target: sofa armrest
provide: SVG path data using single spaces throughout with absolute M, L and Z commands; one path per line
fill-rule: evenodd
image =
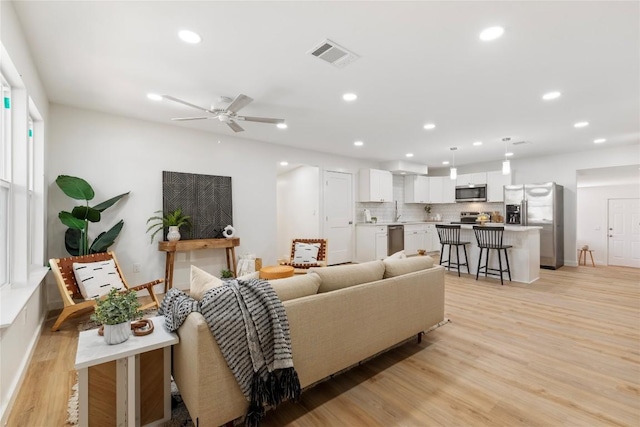
M 248 407 L 248 401 L 244 396 L 235 378 L 229 368 L 203 316 L 195 312 L 190 314 L 177 332 L 181 341 L 173 347 L 173 360 L 172 373 L 178 388 L 195 425 L 214 426 L 221 425 L 245 414 Z

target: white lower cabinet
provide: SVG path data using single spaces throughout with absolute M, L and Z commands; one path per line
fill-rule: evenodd
M 356 227 L 356 261 L 359 263 L 371 261 L 378 259 L 384 259 L 387 255 L 387 226 L 367 225 L 360 225 Z

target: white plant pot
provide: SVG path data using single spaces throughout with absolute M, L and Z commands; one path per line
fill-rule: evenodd
M 169 226 L 169 231 L 167 235 L 167 239 L 170 241 L 175 241 L 180 240 L 181 237 L 178 226 Z
M 105 342 L 110 345 L 118 344 L 128 340 L 131 334 L 131 321 L 126 322 L 114 325 L 109 325 L 105 324 L 103 331 Z

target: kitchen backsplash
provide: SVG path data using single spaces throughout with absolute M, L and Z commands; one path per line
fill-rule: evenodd
M 445 222 L 456 221 L 460 220 L 460 212 L 465 211 L 489 212 L 499 211 L 501 215 L 504 215 L 504 207 L 503 203 L 486 203 L 463 203 L 431 204 L 432 208 L 429 216 L 433 217 L 439 213 L 441 216 L 441 220 Z M 404 204 L 404 176 L 398 175 L 393 175 L 393 194 L 394 198 L 398 203 L 398 214 L 401 215 L 399 221 L 422 221 L 428 219 L 427 214 L 424 210 L 425 204 Z M 356 202 L 356 222 L 364 222 L 364 209 L 369 209 L 372 217 L 377 217 L 379 222 L 390 222 L 394 221 L 395 209 L 395 203 L 368 203 Z

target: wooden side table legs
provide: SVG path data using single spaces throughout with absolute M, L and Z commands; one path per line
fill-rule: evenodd
M 589 249 L 578 249 L 578 265 L 585 265 L 586 267 L 587 260 L 586 258 L 587 252 L 589 253 L 593 268 L 594 266 L 595 268 L 595 264 L 593 256 L 593 250 Z
M 175 251 L 166 251 L 165 272 L 165 288 L 164 293 L 166 294 L 172 287 L 175 256 Z

